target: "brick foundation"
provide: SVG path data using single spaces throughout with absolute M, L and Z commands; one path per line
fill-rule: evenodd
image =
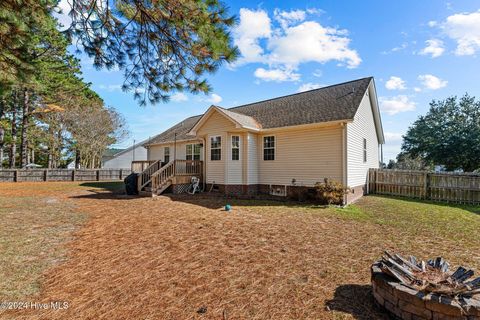
M 349 204 L 354 202 L 366 194 L 366 185 L 359 185 L 361 186 L 352 187 L 351 186 L 350 191 L 346 196 L 346 203 Z
M 448 297 L 436 294 L 426 294 L 405 286 L 381 271 L 377 262 L 371 269 L 371 278 L 373 294 L 375 302 L 379 307 L 383 308 L 392 315 L 393 319 L 414 320 L 412 319 L 441 320 L 460 320 L 464 319 L 471 320 L 480 320 L 480 295 L 475 295 L 471 298 L 465 299 L 461 299 L 465 302 L 460 302 Z
M 263 199 L 267 198 L 271 199 L 280 200 L 309 201 L 315 201 L 316 191 L 314 187 L 300 186 L 287 186 L 285 195 L 285 185 L 272 185 L 272 186 L 263 184 L 249 185 L 233 185 L 215 184 L 212 190 L 212 184 L 206 183 L 204 192 L 211 192 L 243 198 L 255 198 L 260 197 Z M 366 190 L 365 186 L 357 186 L 346 196 L 347 199 L 347 203 L 351 203 L 363 196 Z M 179 193 L 184 193 L 189 184 L 177 184 L 172 186 L 171 192 L 178 194 Z M 270 194 L 271 188 L 281 193 L 281 195 L 274 195 Z

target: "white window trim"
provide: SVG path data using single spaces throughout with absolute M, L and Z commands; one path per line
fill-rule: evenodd
M 169 162 L 170 160 L 170 146 L 165 146 L 163 152 L 164 150 L 163 159 L 165 162 L 165 158 L 167 155 L 167 153 L 164 151 L 168 150 L 168 152 Z
M 230 160 L 233 161 L 240 161 L 241 159 L 241 136 L 239 135 L 231 135 L 230 140 Z M 232 159 L 233 155 L 233 149 L 238 149 L 239 158 L 235 160 Z M 238 148 L 234 148 L 233 145 L 233 137 L 238 137 Z
M 277 148 L 277 140 L 276 135 L 270 134 L 266 135 L 263 135 L 261 139 L 261 145 L 262 143 L 261 149 L 262 153 L 261 154 L 262 161 L 273 162 L 271 161 L 276 161 L 277 155 L 276 146 Z M 274 152 L 274 159 L 272 160 L 265 160 L 264 157 L 264 152 L 265 148 L 264 143 L 264 137 L 274 137 L 274 148 L 273 146 Z M 270 149 L 272 149 L 271 147 Z
M 223 156 L 222 152 L 223 146 L 222 135 L 215 135 L 213 136 L 209 136 L 209 147 L 210 151 L 208 157 L 209 161 L 222 161 Z M 218 160 L 212 160 L 211 154 L 212 148 L 212 138 L 216 138 L 219 137 L 220 139 L 220 148 L 213 148 L 216 149 L 220 149 L 220 159 Z
M 196 161 L 198 160 L 194 160 L 195 154 L 195 146 L 197 145 L 201 145 L 201 143 L 190 143 L 185 145 L 185 159 L 186 159 L 188 155 L 187 150 L 187 146 L 191 145 L 192 154 L 191 152 L 192 160 L 192 161 Z M 202 155 L 201 148 L 201 147 L 199 147 L 199 161 L 201 158 L 201 153 Z

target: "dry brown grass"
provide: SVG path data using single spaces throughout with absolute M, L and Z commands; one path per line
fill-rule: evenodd
M 50 184 L 37 184 L 29 189 L 53 188 L 63 202 L 74 204 L 79 211 L 88 214 L 88 221 L 75 234 L 75 240 L 68 244 L 69 259 L 47 270 L 40 296 L 27 297 L 27 301 L 68 301 L 70 308 L 62 311 L 26 310 L 2 314 L 5 318 L 48 319 L 353 319 L 386 319 L 385 315 L 374 308 L 369 285 L 369 266 L 385 250 L 424 257 L 443 255 L 453 263 L 467 261 L 471 267 L 478 268 L 480 263 L 477 249 L 480 241 L 472 232 L 480 226 L 480 217 L 470 208 L 455 208 L 377 197 L 365 197 L 357 205 L 345 210 L 254 201 L 233 201 L 233 212 L 222 211 L 225 199 L 183 196 L 150 198 L 134 198 L 113 194 L 96 186 L 80 187 L 76 184 Z M 460 216 L 470 227 L 463 232 L 463 228 L 448 229 L 448 215 L 457 209 Z M 398 208 L 417 212 L 406 217 L 411 221 L 403 221 Z M 444 220 L 436 222 L 434 214 L 438 211 Z M 441 227 L 422 228 L 422 223 Z M 204 306 L 207 312 L 197 313 Z M 0 185 L 0 194 L 6 189 Z

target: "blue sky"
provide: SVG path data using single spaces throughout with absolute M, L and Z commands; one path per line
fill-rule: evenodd
M 480 97 L 480 5 L 479 1 L 357 1 L 226 1 L 231 13 L 239 17 L 239 25 L 232 32 L 243 56 L 233 65 L 225 66 L 215 74 L 207 76 L 213 88 L 211 95 L 176 94 L 169 103 L 141 108 L 130 93 L 120 91 L 124 75 L 119 71 L 95 70 L 88 58 L 82 56 L 82 68 L 84 77 L 101 96 L 107 105 L 114 106 L 126 119 L 131 133 L 129 138 L 115 146 L 124 147 L 157 134 L 186 117 L 202 113 L 213 103 L 225 107 L 229 107 L 368 76 L 374 76 L 381 107 L 383 125 L 387 140 L 384 150 L 385 161 L 394 158 L 400 149 L 402 135 L 418 116 L 427 112 L 429 102 L 433 99 L 443 99 L 452 95 L 460 96 L 466 92 Z

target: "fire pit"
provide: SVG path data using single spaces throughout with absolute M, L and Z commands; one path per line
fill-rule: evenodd
M 424 262 L 418 260 L 412 256 L 408 259 L 386 252 L 382 259 L 373 264 L 371 269 L 373 293 L 376 304 L 385 309 L 393 316 L 398 319 L 412 320 L 417 319 L 432 319 L 436 320 L 465 319 L 469 320 L 480 319 L 480 277 L 473 279 L 474 271 L 459 266 L 454 272 L 449 271 L 449 264 L 441 257 Z

